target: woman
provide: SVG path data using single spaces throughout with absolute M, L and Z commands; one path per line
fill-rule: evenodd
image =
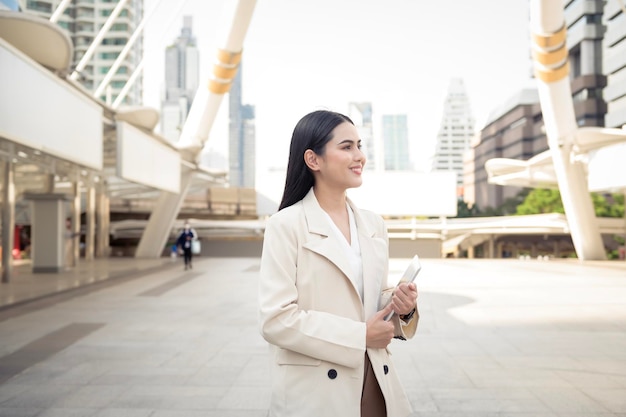
M 266 226 L 261 264 L 259 292 L 261 334 L 272 345 L 273 381 L 270 416 L 396 417 L 409 415 L 411 409 L 386 347 L 394 337 L 405 339 L 414 336 L 418 319 L 416 301 L 418 293 L 414 284 L 403 284 L 394 292 L 391 303 L 379 311 L 383 291 L 388 289 L 388 240 L 386 228 L 381 217 L 371 212 L 358 209 L 346 196 L 346 189 L 361 186 L 365 160 L 356 128 L 348 117 L 331 111 L 315 111 L 302 118 L 295 127 L 292 138 L 284 193 L 278 212 L 270 218 Z M 383 320 L 390 311 L 396 312 L 390 321 Z

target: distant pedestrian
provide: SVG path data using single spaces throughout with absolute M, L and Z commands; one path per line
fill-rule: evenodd
M 183 256 L 184 260 L 185 270 L 192 268 L 192 243 L 197 237 L 195 230 L 191 228 L 190 223 L 186 222 L 183 230 L 179 236 L 177 240 L 177 245 L 183 252 Z

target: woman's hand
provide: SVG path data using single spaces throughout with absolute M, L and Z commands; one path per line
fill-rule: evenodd
M 409 314 L 412 310 L 416 308 L 416 302 L 418 294 L 416 286 L 413 282 L 408 284 L 404 283 L 399 285 L 394 292 L 392 298 L 391 305 L 395 313 L 399 315 L 404 315 Z
M 383 320 L 385 316 L 392 312 L 392 305 L 390 304 L 372 316 L 366 323 L 366 346 L 373 348 L 385 348 L 391 341 L 394 335 L 394 326 L 391 322 Z

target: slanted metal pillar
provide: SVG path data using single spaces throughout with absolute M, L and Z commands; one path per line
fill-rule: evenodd
M 150 219 L 146 228 L 143 233 L 134 257 L 145 257 L 156 258 L 160 257 L 164 248 L 185 196 L 190 186 L 193 175 L 191 170 L 183 168 L 181 175 L 180 194 L 175 194 L 162 191 L 151 214 Z
M 200 87 L 195 95 L 193 103 L 182 131 L 179 146 L 189 160 L 197 161 L 209 134 L 223 98 L 228 91 L 236 75 L 241 56 L 244 40 L 255 6 L 256 0 L 227 1 L 225 11 L 220 21 L 222 25 L 217 35 L 217 52 L 212 73 L 207 87 Z M 160 257 L 166 242 L 191 183 L 193 172 L 184 166 L 181 173 L 181 186 L 179 195 L 162 191 L 135 253 L 135 257 L 145 257 L 156 258 Z
M 2 202 L 2 282 L 6 283 L 10 282 L 13 263 L 12 254 L 14 242 L 15 214 L 15 194 L 14 171 L 14 164 L 8 160 L 4 162 L 4 184 L 2 188 L 3 195 Z
M 578 258 L 582 260 L 606 260 L 605 251 L 588 188 L 586 175 L 581 161 L 574 161 L 573 148 L 577 127 L 569 78 L 568 52 L 566 42 L 566 27 L 562 0 L 530 0 L 530 18 L 532 37 L 532 49 L 539 96 L 549 145 L 560 192 L 572 238 Z

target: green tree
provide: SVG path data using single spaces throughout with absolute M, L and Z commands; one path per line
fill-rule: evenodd
M 558 189 L 533 189 L 527 196 L 521 205 L 517 205 L 517 215 L 549 213 L 564 213 L 564 209 L 561 198 L 560 193 Z M 591 196 L 595 212 L 597 217 L 624 217 L 624 194 L 611 194 L 591 193 Z
M 542 189 L 538 188 L 530 191 L 524 200 L 523 203 L 517 206 L 516 214 L 521 215 L 552 213 L 564 213 L 564 210 L 559 190 L 557 189 Z
M 470 207 L 466 202 L 462 200 L 458 200 L 457 203 L 457 218 L 463 218 L 474 217 L 478 214 L 478 210 L 476 206 L 477 205 L 474 205 Z
M 597 218 L 598 217 L 611 217 L 615 218 L 624 216 L 624 194 L 606 194 L 592 193 L 592 200 Z

